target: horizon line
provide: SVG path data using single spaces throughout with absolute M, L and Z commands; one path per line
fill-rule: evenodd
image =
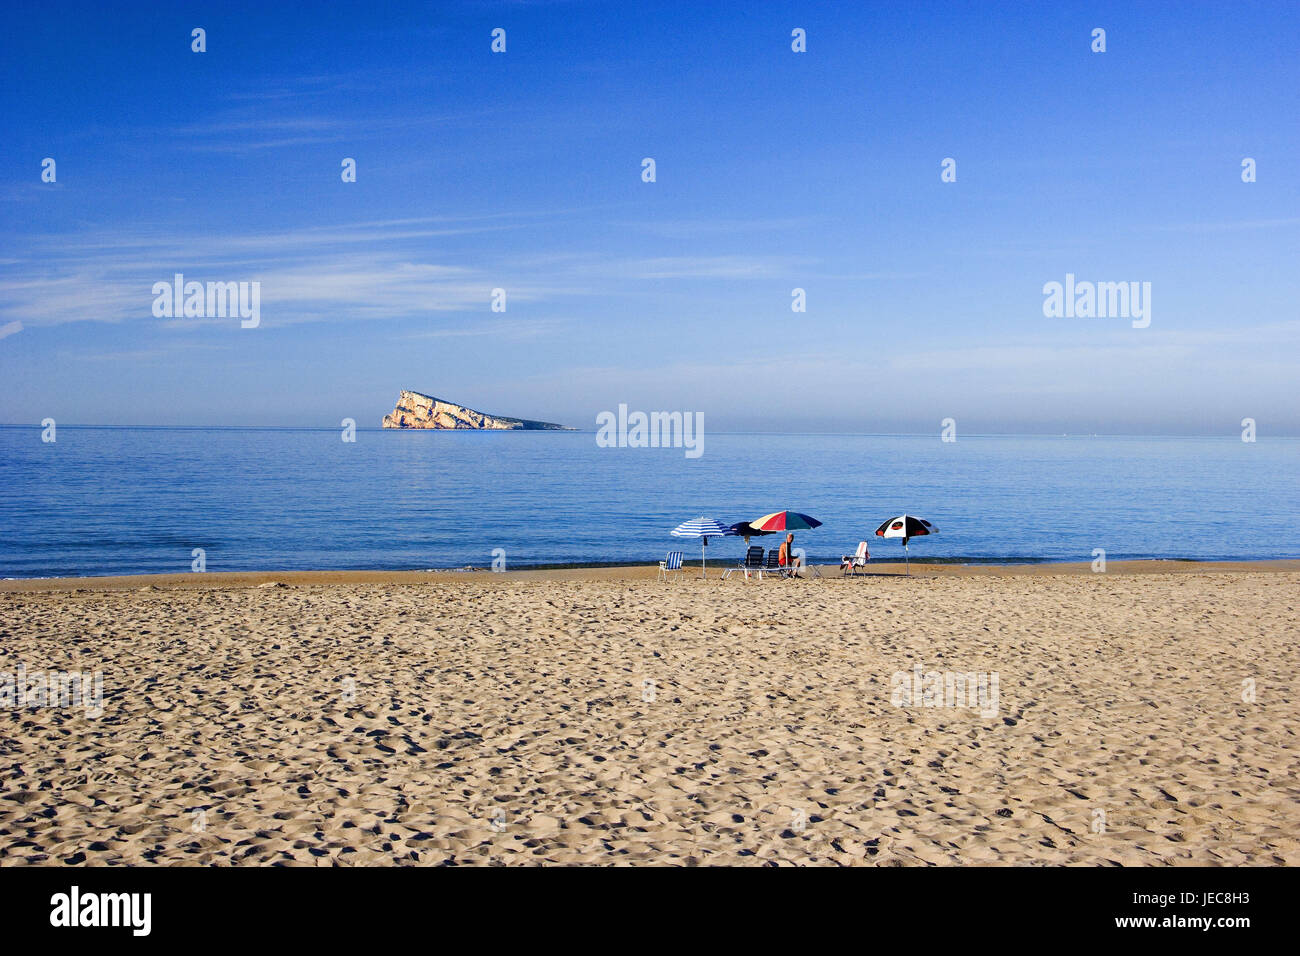
M 1240 433 L 1226 432 L 1171 433 L 1029 432 L 972 432 L 961 436 L 965 438 L 1125 438 L 1164 439 L 1219 438 L 1240 440 Z M 241 430 L 338 431 L 343 425 L 275 425 L 197 424 L 189 425 L 68 423 L 56 425 L 62 428 L 139 430 Z M 934 437 L 938 432 L 897 432 L 730 429 L 710 432 L 715 435 L 811 435 L 865 437 Z M 509 434 L 518 433 L 565 432 L 577 434 L 596 434 L 600 429 L 566 426 L 560 429 L 409 428 L 395 428 L 355 425 L 355 431 L 404 433 L 419 432 L 472 432 Z M 43 429 L 41 423 L 0 423 L 0 429 Z M 1300 438 L 1300 434 L 1261 435 L 1257 438 L 1295 440 Z

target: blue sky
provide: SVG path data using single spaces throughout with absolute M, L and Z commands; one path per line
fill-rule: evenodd
M 0 49 L 0 421 L 120 424 L 376 425 L 404 386 L 498 413 L 593 427 L 597 412 L 618 407 L 702 411 L 709 429 L 929 432 L 951 416 L 962 432 L 1238 434 L 1242 417 L 1256 418 L 1261 436 L 1300 433 L 1295 381 L 1300 351 L 1299 8 L 1291 4 L 518 3 L 15 5 Z M 156 319 L 151 285 L 178 272 L 198 281 L 260 281 L 261 327 L 243 330 L 236 319 Z M 1066 277 L 1152 283 L 1151 326 L 1135 330 L 1125 318 L 1044 318 L 1042 285 Z M 357 159 L 357 183 L 340 181 L 342 158 Z M 192 28 L 206 29 L 207 53 L 190 52 Z M 943 158 L 957 159 L 957 182 L 939 181 Z M 1256 159 L 1258 182 L 1241 182 L 1242 158 Z M 491 289 L 506 289 L 507 312 L 490 311 Z M 493 28 L 507 30 L 507 52 L 490 52 Z M 807 53 L 790 50 L 793 28 L 807 30 Z M 791 312 L 793 288 L 806 289 L 807 313 Z M 655 158 L 657 182 L 641 182 L 642 158 Z M 1090 51 L 1093 28 L 1106 29 L 1106 53 Z M 41 182 L 43 158 L 56 159 L 57 182 Z

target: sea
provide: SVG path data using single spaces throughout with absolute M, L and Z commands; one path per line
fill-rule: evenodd
M 1007 563 L 1147 559 L 1238 560 L 1300 557 L 1300 439 L 966 436 L 947 443 L 938 436 L 708 433 L 699 457 L 688 457 L 682 448 L 601 448 L 594 432 L 518 432 L 357 430 L 349 443 L 340 429 L 59 426 L 51 443 L 39 427 L 0 426 L 0 578 L 189 572 L 200 562 L 206 572 L 319 569 L 438 569 L 653 563 L 675 549 L 698 562 L 703 542 L 669 534 L 681 522 L 704 515 L 730 524 L 786 509 L 814 516 L 823 525 L 795 536 L 812 562 L 836 562 L 866 539 L 873 559 L 902 559 L 902 543 L 872 535 L 883 520 L 906 512 L 932 521 L 939 533 L 909 543 L 912 562 Z M 710 566 L 735 564 L 745 550 L 742 538 L 710 538 L 705 553 Z M 776 547 L 781 539 L 773 535 L 752 542 Z

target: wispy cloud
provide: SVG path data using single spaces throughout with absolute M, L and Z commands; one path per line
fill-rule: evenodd
M 431 129 L 482 116 L 475 113 L 427 113 L 420 115 L 385 116 L 371 112 L 346 115 L 251 115 L 248 107 L 239 107 L 167 132 L 180 134 L 184 148 L 192 151 L 234 153 L 345 141 L 369 141 L 381 134 L 414 128 Z M 162 134 L 162 130 L 152 130 L 151 134 Z
M 393 318 L 489 308 L 493 289 L 506 287 L 509 303 L 524 303 L 586 291 L 583 282 L 565 282 L 548 270 L 530 269 L 501 254 L 471 265 L 432 261 L 423 249 L 429 240 L 522 228 L 493 217 L 457 220 L 421 217 L 316 227 L 262 234 L 176 236 L 147 233 L 130 235 L 96 234 L 69 243 L 55 236 L 33 240 L 30 258 L 10 258 L 0 265 L 0 319 L 11 318 L 32 325 L 53 325 L 79 321 L 160 321 L 152 315 L 153 284 L 182 273 L 187 281 L 259 281 L 263 319 L 270 324 L 307 321 Z M 168 327 L 198 325 L 210 320 L 186 319 L 164 324 Z
M 408 317 L 440 312 L 488 310 L 493 288 L 506 288 L 509 303 L 530 303 L 572 297 L 629 294 L 641 283 L 669 280 L 745 281 L 809 275 L 815 260 L 802 256 L 733 254 L 632 258 L 590 251 L 509 252 L 503 249 L 470 258 L 459 248 L 451 258 L 465 261 L 438 261 L 428 250 L 438 240 L 546 228 L 554 214 L 497 215 L 470 217 L 408 217 L 314 226 L 261 233 L 176 235 L 175 231 L 87 232 L 76 237 L 42 236 L 29 240 L 29 257 L 9 257 L 0 264 L 0 319 L 10 318 L 38 326 L 80 321 L 152 321 L 153 284 L 181 272 L 188 281 L 260 281 L 263 318 L 270 323 Z M 206 320 L 186 319 L 172 325 L 198 325 Z

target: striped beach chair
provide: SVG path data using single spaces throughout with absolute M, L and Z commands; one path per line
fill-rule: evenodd
M 680 572 L 682 568 L 684 553 L 679 551 L 668 552 L 665 560 L 660 562 L 658 566 L 659 571 L 658 580 L 667 581 L 670 572 Z

